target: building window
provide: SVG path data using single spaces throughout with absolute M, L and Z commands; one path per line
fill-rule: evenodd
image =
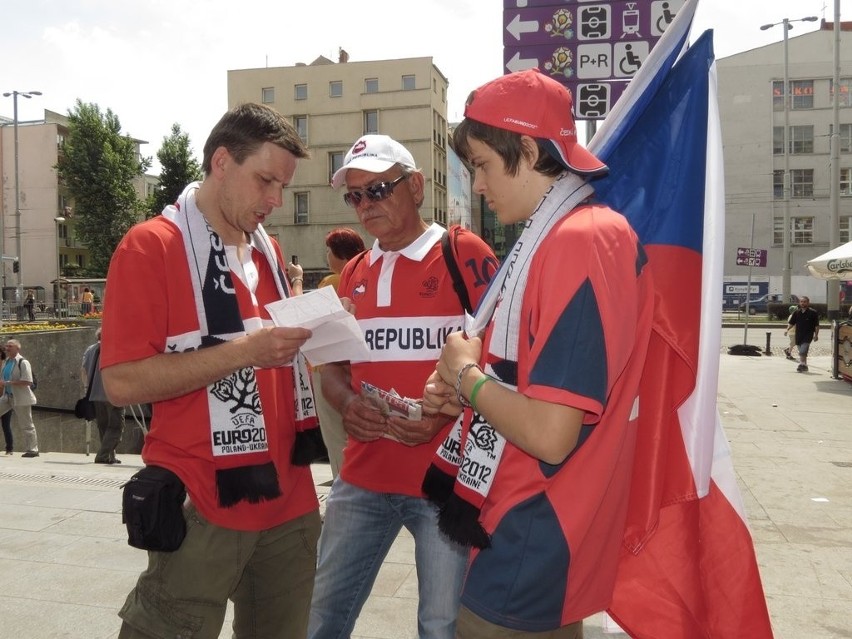
M 57 232 L 58 238 L 63 239 L 68 239 L 68 229 L 67 224 L 63 223 L 57 223 Z
M 800 80 L 796 81 L 790 81 L 790 89 L 791 99 L 790 108 L 794 110 L 807 109 L 813 109 L 814 84 L 814 80 Z M 773 105 L 773 110 L 778 111 L 784 111 L 784 100 L 783 81 L 773 81 L 772 85 Z
M 809 198 L 813 197 L 813 169 L 794 169 L 790 171 L 791 189 L 791 198 Z
M 306 100 L 308 97 L 308 88 L 307 84 L 296 84 L 294 87 L 294 100 Z
M 840 175 L 839 194 L 842 196 L 852 196 L 852 168 L 840 168 Z
M 813 153 L 813 125 L 795 126 L 790 127 L 790 152 L 796 154 Z
M 433 78 L 433 93 L 437 94 L 437 82 L 436 78 Z
M 294 194 L 294 224 L 308 224 L 309 216 L 309 192 L 298 192 Z
M 784 153 L 784 126 L 780 127 L 773 127 L 773 155 L 780 155 Z
M 369 110 L 364 112 L 364 134 L 378 134 L 378 110 Z
M 261 100 L 263 104 L 270 104 L 274 103 L 275 99 L 275 94 L 274 87 L 266 87 L 262 89 L 262 93 Z
M 773 81 L 772 85 L 773 107 L 773 111 L 784 111 L 784 85 L 783 81 Z
M 841 78 L 838 85 L 840 90 L 839 99 L 839 106 L 844 107 L 852 106 L 852 93 L 850 93 L 850 89 L 852 89 L 852 78 Z M 833 105 L 834 91 L 833 79 L 830 85 L 830 98 Z
M 377 78 L 366 78 L 365 81 L 365 93 L 377 93 L 379 90 L 379 83 Z
M 83 267 L 85 266 L 84 261 L 84 257 L 82 254 L 78 254 L 77 256 L 76 254 L 76 262 L 79 267 Z
M 852 152 L 852 124 L 841 124 L 839 132 L 840 142 L 840 151 L 847 153 Z
M 793 217 L 791 220 L 792 231 L 791 244 L 813 244 L 813 229 L 814 217 Z
M 852 217 L 848 216 L 841 216 L 839 219 L 840 243 L 843 244 L 852 241 Z
M 784 198 L 784 170 L 774 170 L 773 173 L 773 196 L 775 200 L 780 200 Z
M 792 217 L 790 221 L 791 227 L 791 244 L 813 244 L 813 231 L 814 217 Z M 776 217 L 773 221 L 773 243 L 776 245 L 783 245 L 783 237 L 784 221 L 782 217 Z
M 413 90 L 416 88 L 415 83 L 415 75 L 402 75 L 402 89 L 407 91 L 409 90 Z
M 343 85 L 342 81 L 329 81 L 329 93 L 330 97 L 341 97 L 343 94 Z
M 814 84 L 813 80 L 799 80 L 790 82 L 791 102 L 791 110 L 813 109 Z
M 336 171 L 340 169 L 343 165 L 345 154 L 341 150 L 336 152 L 331 152 L 328 154 L 329 160 L 329 182 Z
M 308 115 L 295 115 L 293 118 L 293 125 L 302 141 L 307 145 L 308 141 Z

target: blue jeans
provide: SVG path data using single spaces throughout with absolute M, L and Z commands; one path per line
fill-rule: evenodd
M 467 550 L 447 539 L 437 528 L 437 508 L 425 499 L 402 495 L 372 492 L 349 484 L 338 477 L 331 488 L 319 543 L 318 562 L 308 629 L 309 639 L 342 639 L 350 637 L 359 614 L 370 592 L 383 561 L 403 525 L 415 539 L 415 560 L 418 579 L 418 634 L 421 639 L 453 639 L 462 583 L 467 563 Z

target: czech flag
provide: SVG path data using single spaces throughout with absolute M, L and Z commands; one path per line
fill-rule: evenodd
M 608 176 L 593 182 L 599 199 L 626 215 L 644 243 L 655 281 L 657 309 L 640 394 L 638 437 L 625 535 L 612 604 L 608 612 L 630 636 L 641 639 L 765 639 L 773 635 L 751 538 L 716 405 L 720 345 L 724 226 L 724 188 L 712 32 L 706 32 L 684 51 L 697 0 L 688 0 L 588 147 L 611 168 Z

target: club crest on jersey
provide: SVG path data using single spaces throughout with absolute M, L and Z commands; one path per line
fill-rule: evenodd
M 366 280 L 361 280 L 356 283 L 352 290 L 352 299 L 355 300 L 363 296 L 366 292 Z
M 422 289 L 419 294 L 421 298 L 432 298 L 437 295 L 439 286 L 439 279 L 435 276 L 431 276 L 422 282 Z

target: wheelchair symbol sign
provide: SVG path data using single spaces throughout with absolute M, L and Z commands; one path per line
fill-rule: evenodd
M 661 37 L 673 20 L 675 15 L 680 9 L 684 3 L 684 0 L 665 0 L 663 1 L 655 1 L 651 3 L 650 13 L 651 33 L 651 37 Z
M 641 67 L 644 60 L 648 57 L 650 49 L 648 42 L 642 41 L 636 41 L 628 43 L 615 43 L 613 50 L 613 77 L 632 77 Z

